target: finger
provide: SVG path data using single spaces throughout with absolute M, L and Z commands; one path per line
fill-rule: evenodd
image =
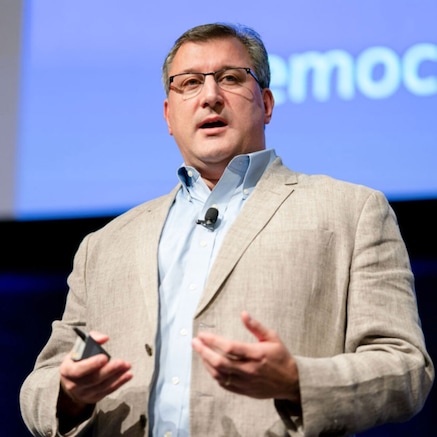
M 66 375 L 61 371 L 61 384 L 70 397 L 84 403 L 92 403 L 103 398 L 103 397 L 112 392 L 125 383 L 130 380 L 133 376 L 130 370 L 130 364 L 121 360 L 114 360 L 92 374 L 88 374 L 82 377 L 76 378 Z
M 199 339 L 195 338 L 193 341 L 193 347 L 196 351 L 201 356 L 204 366 L 209 374 L 224 388 L 228 389 L 231 379 L 231 375 L 233 375 L 235 371 L 229 364 L 233 364 L 231 360 L 221 354 L 219 354 L 203 344 Z
M 98 355 L 76 362 L 69 360 L 62 364 L 60 369 L 61 377 L 61 381 L 66 390 L 75 391 L 79 388 L 87 389 L 97 385 L 106 380 L 114 375 L 126 372 L 132 368 L 130 364 L 122 360 L 115 360 L 108 362 L 108 358 L 104 355 Z
M 214 350 L 202 339 L 198 337 L 192 339 L 192 345 L 194 350 L 200 355 L 202 359 L 208 361 L 208 362 L 214 359 L 214 355 L 218 355 L 218 352 Z M 220 356 L 222 355 L 221 353 Z
M 99 381 L 99 383 L 94 385 L 83 387 L 78 387 L 74 392 L 76 397 L 79 397 L 83 401 L 87 403 L 95 403 L 102 399 L 106 396 L 112 393 L 133 378 L 133 374 L 129 371 L 124 371 L 120 370 L 119 372 L 112 373 L 103 380 Z
M 110 379 L 115 377 L 116 375 L 121 374 L 130 370 L 131 366 L 130 364 L 122 360 L 115 360 L 107 362 L 107 364 L 93 372 L 75 380 L 77 382 L 84 387 L 91 387 L 96 386 Z
M 108 363 L 108 358 L 105 354 L 100 354 L 78 361 L 73 360 L 71 357 L 71 352 L 66 357 L 61 365 L 61 375 L 62 375 L 70 379 L 80 379 L 93 374 L 97 372 Z
M 109 340 L 109 336 L 98 331 L 95 331 L 93 330 L 89 332 L 89 336 L 98 343 L 100 344 L 104 344 L 105 343 Z
M 260 342 L 265 341 L 273 341 L 277 339 L 277 336 L 275 332 L 267 328 L 258 321 L 250 316 L 245 310 L 241 314 L 241 318 L 243 323 L 246 327 Z
M 209 372 L 215 379 L 218 375 L 218 373 L 228 373 L 229 371 L 228 364 L 229 360 L 223 353 L 223 352 L 214 347 L 204 342 L 199 338 L 194 338 L 192 341 L 193 349 L 199 354 L 207 368 Z
M 243 343 L 229 340 L 220 336 L 215 335 L 208 332 L 200 332 L 197 337 L 200 342 L 206 347 L 212 350 L 216 353 L 229 359 L 235 361 L 243 361 L 249 359 L 250 353 L 250 345 Z

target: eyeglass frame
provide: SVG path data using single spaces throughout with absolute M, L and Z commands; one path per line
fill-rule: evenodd
M 218 83 L 215 76 L 217 73 L 221 73 L 230 70 L 245 70 L 248 75 L 252 76 L 260 87 L 262 89 L 261 83 L 256 75 L 251 68 L 247 67 L 226 67 L 221 69 L 214 72 L 209 72 L 205 73 L 201 72 L 189 72 L 179 73 L 168 77 L 168 81 L 169 85 L 169 90 L 173 90 L 177 92 L 178 88 L 171 86 L 173 82 L 175 77 L 193 74 L 203 75 L 204 79 L 203 83 L 199 89 L 198 93 L 195 94 L 191 97 L 195 97 L 200 92 L 204 85 L 206 80 L 206 76 L 212 75 L 214 79 L 218 86 L 222 89 Z

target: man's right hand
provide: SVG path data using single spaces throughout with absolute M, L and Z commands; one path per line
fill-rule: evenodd
M 89 416 L 92 411 L 94 404 L 116 390 L 130 380 L 134 375 L 130 372 L 131 364 L 123 360 L 110 360 L 103 354 L 96 355 L 79 361 L 72 360 L 70 351 L 61 364 L 60 369 L 60 378 L 61 388 L 58 401 L 58 416 L 60 420 L 67 419 L 67 422 L 80 422 L 85 419 L 84 415 Z M 107 342 L 109 338 L 108 336 L 94 331 L 90 333 L 91 337 L 100 344 Z

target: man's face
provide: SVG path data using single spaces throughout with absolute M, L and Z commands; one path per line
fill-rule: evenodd
M 229 162 L 235 155 L 263 150 L 265 145 L 264 125 L 270 121 L 274 104 L 272 93 L 269 89 L 261 90 L 255 79 L 249 75 L 241 93 L 221 89 L 211 75 L 206 77 L 203 87 L 197 96 L 186 99 L 178 92 L 170 90 L 168 98 L 164 101 L 164 115 L 171 135 L 173 135 L 183 157 L 185 164 L 195 167 L 206 180 L 218 180 Z M 249 55 L 241 42 L 234 38 L 225 38 L 199 43 L 187 42 L 180 47 L 170 67 L 169 76 L 189 72 L 214 72 L 227 67 L 246 67 L 253 68 Z

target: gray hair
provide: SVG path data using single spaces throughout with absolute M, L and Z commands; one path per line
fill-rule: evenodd
M 270 83 L 270 69 L 268 59 L 268 54 L 259 34 L 251 28 L 242 25 L 238 25 L 223 23 L 215 23 L 197 26 L 185 32 L 178 38 L 165 59 L 162 69 L 162 80 L 167 96 L 169 92 L 169 70 L 172 62 L 177 52 L 182 45 L 187 42 L 205 42 L 213 39 L 232 38 L 236 38 L 245 46 L 253 64 L 253 69 L 258 79 L 261 89 L 268 88 Z

